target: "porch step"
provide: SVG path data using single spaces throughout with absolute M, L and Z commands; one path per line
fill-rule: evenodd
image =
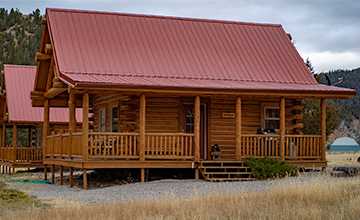
M 200 170 L 205 180 L 213 182 L 214 181 L 249 181 L 254 180 L 256 179 L 251 176 L 252 173 L 250 167 L 246 166 L 244 161 L 231 161 L 213 160 L 210 160 L 206 161 L 201 161 L 200 164 Z
M 253 178 L 208 178 L 207 181 L 213 182 L 217 182 L 232 181 L 254 181 L 257 179 Z

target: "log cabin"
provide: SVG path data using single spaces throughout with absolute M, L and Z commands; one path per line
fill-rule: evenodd
M 49 114 L 49 107 L 69 107 L 69 135 L 50 133 L 44 128 L 45 145 L 44 164 L 53 168 L 58 165 L 62 171 L 64 166 L 70 168 L 70 187 L 72 187 L 73 169 L 83 169 L 83 187 L 87 188 L 87 169 L 136 168 L 141 170 L 141 181 L 145 181 L 145 170 L 153 168 L 171 169 L 176 168 L 194 169 L 194 177 L 198 179 L 201 173 L 206 180 L 238 180 L 249 179 L 251 173 L 242 161 L 246 157 L 274 157 L 300 167 L 326 167 L 325 147 L 326 133 L 326 99 L 349 99 L 355 95 L 355 90 L 318 84 L 308 69 L 281 25 L 132 14 L 48 8 L 42 21 L 43 29 L 40 51 L 35 55 L 38 62 L 36 81 L 31 96 L 33 106 L 44 107 L 45 115 Z M 321 135 L 303 135 L 302 130 L 302 103 L 304 99 L 321 99 Z M 74 109 L 83 107 L 83 124 L 81 133 L 75 133 L 76 126 Z M 216 143 L 220 150 L 216 154 L 211 151 Z
M 36 168 L 43 167 L 43 131 L 44 111 L 42 107 L 31 107 L 30 91 L 32 91 L 35 80 L 37 66 L 11 65 L 4 65 L 4 71 L 2 74 L 0 98 L 0 120 L 1 124 L 0 129 L 0 164 L 2 167 L 2 172 L 12 174 L 15 172 L 15 168 Z M 68 130 L 68 110 L 56 108 L 52 111 L 49 119 L 49 131 L 55 131 Z M 78 126 L 81 126 L 81 109 L 79 109 Z M 21 139 L 17 137 L 21 135 Z

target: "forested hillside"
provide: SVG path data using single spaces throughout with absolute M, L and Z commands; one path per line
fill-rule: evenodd
M 328 72 L 329 77 L 332 84 L 337 82 L 342 79 L 342 82 L 337 85 L 337 86 L 341 87 L 354 89 L 358 91 L 358 93 L 355 97 L 350 100 L 337 100 L 333 102 L 340 106 L 341 106 L 342 110 L 340 114 L 340 116 L 343 120 L 352 121 L 355 117 L 355 119 L 359 119 L 360 117 L 360 94 L 359 96 L 360 88 L 360 68 L 352 70 L 336 70 Z
M 328 143 L 331 144 L 336 138 L 341 137 L 351 137 L 355 139 L 360 144 L 360 84 L 360 68 L 351 70 L 337 70 L 331 71 L 327 73 L 330 79 L 331 84 L 342 81 L 337 86 L 341 87 L 354 89 L 358 92 L 356 96 L 349 100 L 331 100 L 330 103 L 336 104 L 340 109 L 339 114 L 340 118 L 340 122 L 338 127 L 332 133 L 328 138 Z M 325 84 L 328 82 L 323 77 L 320 81 Z
M 42 31 L 42 25 L 40 24 L 41 18 L 40 11 L 38 8 L 29 15 L 24 15 L 17 9 L 12 9 L 9 11 L 2 7 L 0 10 L 0 70 L 4 69 L 2 64 L 15 64 L 32 65 L 36 65 L 34 58 L 36 53 L 39 49 Z

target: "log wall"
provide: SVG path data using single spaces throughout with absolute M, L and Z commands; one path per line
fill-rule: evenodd
M 210 98 L 206 100 L 207 124 L 209 128 L 205 128 L 208 133 L 206 142 L 207 144 L 208 159 L 211 146 L 218 144 L 222 152 L 222 159 L 234 159 L 235 153 L 235 118 L 224 118 L 221 113 L 235 113 L 236 98 Z M 94 125 L 94 131 L 99 131 L 99 108 L 106 108 L 106 132 L 110 132 L 111 106 L 118 106 L 120 110 L 118 113 L 118 132 L 139 132 L 139 96 L 109 95 L 96 95 L 93 99 Z M 185 102 L 179 97 L 163 97 L 146 95 L 146 120 L 145 124 L 146 132 L 182 132 L 182 102 Z M 280 99 L 270 99 L 242 98 L 242 134 L 256 134 L 258 128 L 263 128 L 262 117 L 264 106 L 279 106 Z M 301 134 L 302 129 L 301 100 L 289 99 L 286 102 L 286 134 Z
M 139 132 L 139 96 L 128 96 L 114 95 L 106 96 L 96 95 L 93 100 L 94 124 L 94 131 L 99 131 L 99 112 L 101 108 L 105 108 L 106 112 L 106 132 L 110 132 L 111 127 L 110 123 L 111 113 L 111 108 L 114 106 L 118 106 L 120 110 L 118 113 L 118 132 Z M 180 130 L 179 124 L 180 98 L 176 97 L 158 97 L 146 96 L 146 122 L 145 126 L 147 132 L 179 132 Z
M 235 118 L 226 118 L 222 117 L 222 113 L 235 113 L 236 102 L 236 98 L 211 98 L 210 101 L 210 145 L 218 144 L 221 149 L 222 155 L 222 159 L 234 159 L 235 155 Z M 263 106 L 279 106 L 280 100 L 278 99 L 254 99 L 256 98 L 249 99 L 243 98 L 241 107 L 242 119 L 242 134 L 256 134 L 258 129 L 263 127 L 262 118 Z M 301 104 L 301 100 L 292 100 L 288 99 L 286 102 L 285 110 L 286 108 L 286 123 L 285 125 L 287 134 L 300 134 L 303 126 L 301 122 L 302 117 L 301 112 L 302 108 Z

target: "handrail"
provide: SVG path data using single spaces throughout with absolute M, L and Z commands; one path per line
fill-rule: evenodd
M 175 132 L 174 132 L 172 133 L 147 133 L 144 135 L 153 136 L 194 136 L 194 134 L 192 133 Z
M 134 131 L 134 133 L 128 132 L 129 133 L 114 132 L 89 132 L 89 135 L 109 135 L 107 136 L 115 135 L 113 136 L 120 135 L 139 135 L 139 133 L 135 133 Z

